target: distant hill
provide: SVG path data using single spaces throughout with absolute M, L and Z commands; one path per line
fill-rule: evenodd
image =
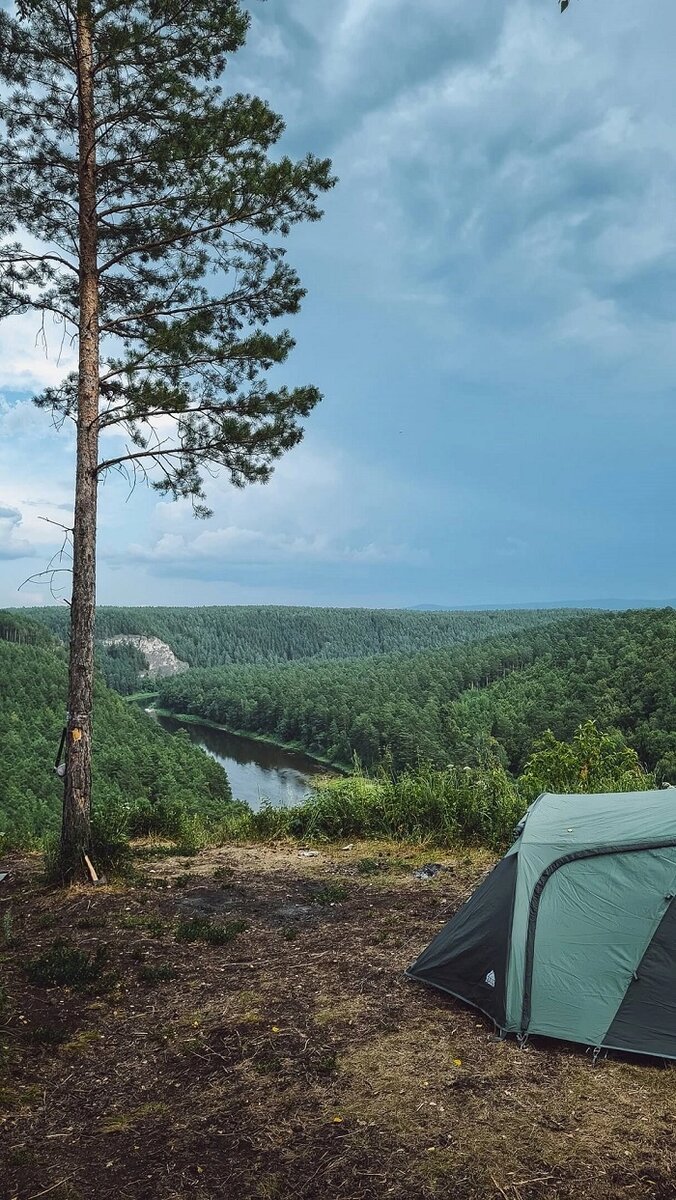
M 299 743 L 311 752 L 347 764 L 355 752 L 366 766 L 391 765 L 397 770 L 416 764 L 420 757 L 436 765 L 473 765 L 495 759 L 519 773 L 535 741 L 547 728 L 567 741 L 580 723 L 590 718 L 627 739 L 649 769 L 657 768 L 659 779 L 676 782 L 676 611 L 667 609 L 588 614 L 502 630 L 494 636 L 414 653 L 398 653 L 331 662 L 314 660 L 281 664 L 240 664 L 208 670 L 193 670 L 160 684 L 161 704 L 177 712 L 206 716 L 231 728 Z
M 281 663 L 304 659 L 349 659 L 448 647 L 544 625 L 571 615 L 570 611 L 543 610 L 504 610 L 417 612 L 411 610 L 266 606 L 164 607 L 102 607 L 96 610 L 96 634 L 100 642 L 122 635 L 161 639 L 177 657 L 193 667 L 215 667 L 233 663 Z M 30 609 L 32 619 L 39 620 L 65 643 L 68 629 L 68 609 L 56 607 Z M 108 663 L 102 652 L 99 659 L 110 683 L 124 691 L 135 690 L 127 672 L 121 685 L 124 664 L 118 659 Z
M 407 611 L 416 612 L 448 612 L 517 611 L 548 610 L 565 611 L 569 610 L 586 611 L 624 611 L 646 609 L 660 609 L 676 607 L 676 599 L 655 600 L 597 599 L 586 601 L 525 602 L 515 604 L 442 605 L 436 604 L 421 604 L 410 607 Z

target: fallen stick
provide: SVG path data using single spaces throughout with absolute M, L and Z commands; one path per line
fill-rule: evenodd
M 84 860 L 91 879 L 92 883 L 96 883 L 99 882 L 99 878 L 93 865 L 88 855 L 84 853 Z
M 38 1197 L 41 1197 L 52 1191 L 66 1182 L 71 1178 L 74 1173 L 73 1171 L 69 1175 L 51 1185 L 47 1188 L 27 1198 L 27 1200 L 38 1200 Z
M 262 965 L 268 965 L 271 963 L 279 963 L 280 959 L 276 957 L 265 960 L 242 961 L 240 960 L 223 964 L 220 969 L 224 970 L 229 967 L 252 967 Z M 321 958 L 336 951 L 328 950 L 310 955 L 305 955 L 303 961 L 309 961 Z

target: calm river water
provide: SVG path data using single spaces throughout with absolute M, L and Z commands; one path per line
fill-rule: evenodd
M 184 723 L 177 719 L 163 716 L 148 710 L 165 729 L 173 733 L 182 728 L 188 733 L 192 741 L 209 753 L 224 767 L 230 781 L 233 797 L 246 802 L 254 809 L 258 809 L 265 799 L 275 806 L 291 806 L 301 803 L 308 791 L 308 783 L 312 776 L 323 773 L 326 769 L 304 755 L 284 750 L 272 745 L 196 724 Z

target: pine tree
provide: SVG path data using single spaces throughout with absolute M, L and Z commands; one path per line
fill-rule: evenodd
M 78 345 L 78 371 L 35 399 L 77 430 L 66 767 L 61 852 L 64 879 L 77 877 L 90 842 L 91 734 L 98 485 L 105 474 L 116 468 L 174 498 L 189 497 L 197 515 L 206 515 L 204 469 L 224 468 L 235 486 L 268 479 L 274 460 L 301 440 L 301 423 L 321 397 L 315 387 L 269 387 L 265 372 L 285 362 L 293 345 L 290 334 L 269 323 L 297 312 L 304 293 L 280 243 L 295 223 L 319 219 L 318 197 L 333 185 L 329 162 L 310 155 L 300 161 L 270 154 L 285 128 L 280 117 L 256 96 L 223 94 L 219 83 L 229 57 L 243 45 L 250 21 L 237 0 L 18 0 L 16 15 L 0 11 L 0 240 L 0 317 L 29 312 L 54 320 Z M 100 455 L 99 435 L 112 429 L 121 436 L 119 450 Z

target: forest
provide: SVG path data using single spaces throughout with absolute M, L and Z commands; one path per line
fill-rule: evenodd
M 27 619 L 0 612 L 0 791 L 0 846 L 28 844 L 58 830 L 63 788 L 53 769 L 63 727 L 67 669 L 65 651 L 46 630 Z M 232 799 L 226 775 L 217 764 L 189 741 L 188 735 L 169 736 L 135 706 L 126 703 L 99 679 L 96 686 L 94 735 L 95 815 L 100 837 L 103 825 L 137 832 L 173 826 L 180 836 L 193 813 L 220 817 Z
M 156 683 L 159 707 L 300 747 L 353 772 L 353 783 L 336 781 L 318 794 L 307 812 L 284 817 L 279 832 L 350 829 L 349 820 L 336 819 L 336 810 L 364 811 L 363 797 L 371 797 L 368 821 L 383 832 L 374 815 L 381 801 L 387 813 L 398 812 L 397 827 L 422 837 L 426 821 L 439 835 L 453 826 L 470 838 L 504 839 L 513 809 L 529 798 L 533 747 L 546 747 L 548 736 L 573 745 L 582 725 L 592 719 L 614 747 L 626 747 L 655 782 L 676 781 L 676 611 L 669 609 L 614 613 L 420 613 L 266 608 L 197 610 L 179 609 L 102 609 L 98 616 L 99 632 L 142 632 L 165 637 L 178 656 L 199 653 L 202 659 L 228 653 L 227 631 L 240 631 L 232 655 L 251 653 L 253 660 L 196 668 Z M 99 645 L 95 732 L 95 819 L 131 832 L 174 831 L 184 838 L 190 819 L 253 836 L 262 831 L 269 816 L 250 818 L 233 805 L 224 771 L 181 733 L 170 736 L 108 687 L 127 694 L 135 690 L 143 661 L 135 647 Z M 63 612 L 50 608 L 50 628 L 23 614 L 0 613 L 0 670 L 7 685 L 0 694 L 0 830 L 8 841 L 25 842 L 57 829 L 62 788 L 51 770 L 62 729 L 66 674 Z M 367 654 L 368 647 L 400 644 L 407 649 Z M 575 772 L 563 790 L 581 788 L 585 780 Z M 484 829 L 482 822 L 490 812 L 503 813 Z M 616 768 L 602 777 L 619 787 Z M 225 629 L 218 628 L 220 613 L 229 614 Z M 343 647 L 339 630 L 353 628 Z M 486 809 L 486 795 L 497 797 Z
M 566 739 L 588 718 L 595 718 L 603 728 L 618 730 L 660 781 L 676 778 L 676 611 L 669 609 L 575 616 L 437 650 L 271 665 L 253 664 L 194 670 L 160 683 L 160 706 L 176 713 L 194 714 L 233 729 L 267 735 L 345 765 L 356 755 L 366 768 L 386 762 L 399 771 L 422 759 L 434 765 L 473 765 L 494 757 L 515 774 L 523 768 L 535 739 L 547 729 Z
M 436 649 L 549 625 L 571 615 L 571 610 L 453 611 L 442 612 L 269 606 L 219 606 L 210 607 L 98 607 L 96 618 L 96 631 L 98 640 L 121 634 L 153 635 L 170 645 L 176 656 L 194 667 L 216 667 L 231 663 L 279 663 L 304 659 L 327 660 Z M 68 635 L 68 611 L 66 607 L 31 608 L 31 615 L 65 642 Z

